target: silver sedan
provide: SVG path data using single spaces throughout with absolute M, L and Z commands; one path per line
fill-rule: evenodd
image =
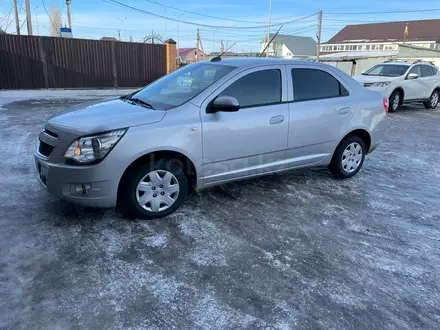
M 380 93 L 367 90 L 349 76 L 336 68 L 319 63 L 278 59 L 216 59 L 209 62 L 202 62 L 187 66 L 164 77 L 136 92 L 120 98 L 85 104 L 64 110 L 49 119 L 40 134 L 35 159 L 39 180 L 53 194 L 71 202 L 94 207 L 115 207 L 118 203 L 137 216 L 150 218 L 161 217 L 175 211 L 183 202 L 189 191 L 256 176 L 303 167 L 326 166 L 337 178 L 348 178 L 356 174 L 362 167 L 366 154 L 374 150 L 383 139 L 387 121 L 388 100 L 383 98 Z

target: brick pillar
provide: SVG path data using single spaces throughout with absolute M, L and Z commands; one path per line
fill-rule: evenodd
M 176 70 L 177 68 L 177 58 L 176 41 L 170 38 L 171 39 L 169 39 L 165 41 L 166 49 L 166 66 L 167 74 Z

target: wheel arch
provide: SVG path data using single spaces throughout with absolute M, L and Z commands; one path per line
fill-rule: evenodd
M 343 141 L 349 136 L 357 136 L 363 140 L 364 142 L 368 153 L 371 147 L 371 136 L 369 132 L 366 129 L 360 128 L 356 129 L 355 129 L 347 133 L 340 141 L 335 149 L 336 150 Z
M 188 185 L 190 190 L 196 189 L 197 185 L 197 170 L 195 165 L 193 161 L 186 155 L 180 152 L 173 150 L 159 150 L 153 151 L 141 155 L 131 162 L 131 163 L 125 170 L 122 176 L 118 185 L 118 201 L 123 186 L 126 179 L 133 170 L 142 165 L 146 164 L 150 162 L 155 161 L 162 159 L 173 160 L 182 168 L 188 180 Z

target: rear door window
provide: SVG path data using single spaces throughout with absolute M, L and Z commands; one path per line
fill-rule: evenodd
M 294 101 L 303 101 L 348 96 L 349 93 L 345 87 L 332 75 L 324 71 L 317 69 L 292 69 L 291 74 L 292 74 L 292 78 L 294 94 Z
M 426 77 L 433 76 L 434 74 L 432 67 L 426 65 L 422 65 L 421 68 L 422 77 Z

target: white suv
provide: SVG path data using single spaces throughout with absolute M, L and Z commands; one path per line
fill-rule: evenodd
M 389 99 L 389 111 L 394 112 L 404 103 L 410 103 L 421 102 L 428 109 L 436 107 L 439 101 L 440 89 L 440 76 L 438 68 L 432 65 L 418 61 L 413 63 L 407 62 L 387 62 L 377 65 L 354 78 L 364 86 L 370 89 L 381 92 Z

